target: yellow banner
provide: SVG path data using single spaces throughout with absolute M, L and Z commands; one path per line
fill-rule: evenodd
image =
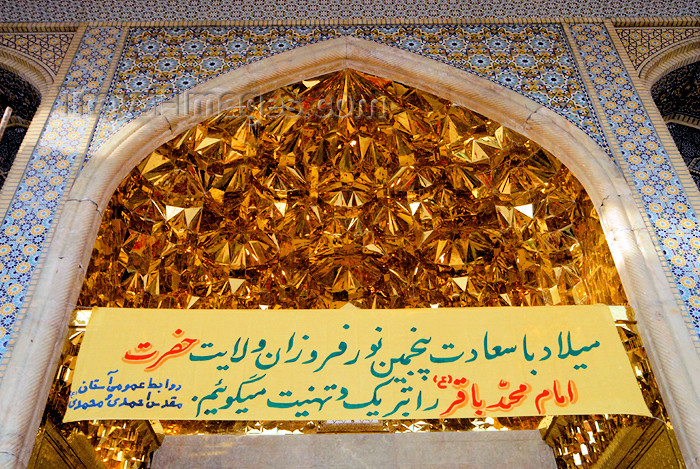
M 587 306 L 413 309 L 389 310 L 196 310 L 94 309 L 79 354 L 65 421 L 93 419 L 322 420 L 381 419 L 412 419 L 616 413 L 650 415 L 614 326 L 608 306 Z

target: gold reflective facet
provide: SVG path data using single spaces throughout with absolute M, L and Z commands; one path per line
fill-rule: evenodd
M 624 296 L 593 207 L 581 186 L 563 165 L 533 142 L 491 120 L 432 95 L 396 83 L 347 70 L 278 89 L 241 108 L 216 116 L 175 138 L 148 156 L 119 187 L 107 210 L 81 297 L 81 306 L 208 308 L 332 308 L 350 304 L 363 308 L 563 304 L 624 303 Z
M 616 318 L 617 329 L 622 343 L 626 351 L 646 403 L 654 418 L 631 415 L 578 415 L 547 417 L 540 422 L 539 429 L 545 442 L 553 449 L 559 467 L 570 469 L 592 469 L 602 467 L 641 467 L 686 468 L 649 362 L 639 336 L 632 310 L 627 308 L 627 318 Z
M 533 142 L 491 120 L 436 96 L 393 82 L 352 71 L 342 71 L 284 87 L 206 121 L 166 143 L 143 160 L 119 186 L 105 212 L 78 304 L 84 306 L 163 308 L 395 308 L 509 305 L 626 304 L 626 299 L 594 207 L 582 187 L 564 165 Z M 417 432 L 422 431 L 528 429 L 541 428 L 562 467 L 591 467 L 621 428 L 651 428 L 652 419 L 627 416 L 569 416 L 544 420 L 540 417 L 468 419 L 297 422 L 275 421 L 164 421 L 156 424 L 155 434 L 214 433 L 311 433 L 357 431 Z M 644 351 L 631 321 L 618 322 L 620 334 L 653 415 L 668 421 Z M 79 335 L 72 335 L 46 413 L 60 416 L 65 408 Z M 136 422 L 97 422 L 85 430 L 72 423 L 59 426 L 63 433 L 82 432 L 92 441 L 101 441 L 102 427 L 134 432 L 141 423 Z M 99 453 L 108 467 L 122 467 L 118 457 L 119 443 L 111 443 Z M 137 459 L 153 449 L 150 438 L 131 451 Z

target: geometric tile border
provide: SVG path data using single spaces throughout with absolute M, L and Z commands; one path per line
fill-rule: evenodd
M 189 0 L 186 8 L 178 8 L 176 2 L 160 2 L 156 8 L 154 2 L 146 0 L 124 0 L 99 3 L 99 8 L 92 0 L 35 0 L 20 2 L 13 0 L 1 0 L 0 7 L 2 21 L 13 22 L 67 22 L 132 21 L 224 21 L 232 19 L 243 21 L 259 21 L 292 20 L 302 18 L 319 21 L 348 18 L 389 20 L 416 19 L 482 18 L 546 18 L 555 15 L 559 17 L 673 17 L 697 15 L 697 4 L 691 0 L 640 1 L 620 0 L 582 0 L 574 2 L 565 0 L 551 0 L 547 2 L 532 0 L 507 1 L 499 0 L 327 0 L 323 1 L 303 0 L 239 0 L 234 3 L 224 3 L 207 0 Z
M 31 33 L 6 33 L 0 34 L 0 45 L 14 50 L 32 58 L 45 65 L 50 72 L 55 76 L 58 72 L 72 40 L 74 33 L 70 32 L 53 32 L 49 33 L 33 32 Z
M 632 63 L 636 70 L 640 69 L 643 63 L 653 56 L 679 42 L 694 38 L 700 38 L 700 27 L 632 27 L 630 28 L 616 28 L 616 32 L 620 39 Z
M 569 27 L 604 113 L 604 118 L 612 133 L 622 159 L 628 181 L 633 187 L 639 198 L 658 240 L 657 246 L 668 266 L 672 283 L 676 285 L 689 315 L 687 319 L 696 336 L 700 336 L 700 233 L 697 215 L 692 208 L 687 196 L 646 110 L 603 24 L 576 24 Z

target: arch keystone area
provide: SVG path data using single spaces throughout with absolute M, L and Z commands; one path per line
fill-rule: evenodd
M 637 314 L 641 333 L 688 467 L 700 467 L 700 362 L 679 305 L 667 280 L 630 188 L 609 156 L 585 133 L 560 115 L 509 89 L 446 64 L 388 46 L 351 37 L 342 37 L 291 50 L 236 69 L 199 85 L 157 107 L 126 125 L 97 150 L 75 181 L 65 204 L 34 295 L 29 304 L 0 392 L 0 467 L 23 467 L 29 459 L 62 344 L 69 315 L 75 305 L 100 223 L 103 210 L 115 189 L 137 163 L 162 144 L 226 107 L 289 84 L 346 68 L 401 82 L 444 98 L 491 118 L 533 140 L 561 160 L 582 183 L 595 206 L 628 297 Z

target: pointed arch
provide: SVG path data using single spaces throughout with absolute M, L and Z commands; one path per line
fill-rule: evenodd
M 0 46 L 0 65 L 14 73 L 25 79 L 36 88 L 37 88 L 42 96 L 46 95 L 49 89 L 54 84 L 54 77 L 50 71 L 42 64 L 24 55 L 4 46 Z
M 681 67 L 700 60 L 700 37 L 695 37 L 675 44 L 647 60 L 640 68 L 638 74 L 649 90 L 651 86 L 664 76 Z
M 249 64 L 201 84 L 127 124 L 98 150 L 77 178 L 65 205 L 39 281 L 37 293 L 31 302 L 0 390 L 0 412 L 7 423 L 0 432 L 1 449 L 24 463 L 28 460 L 52 377 L 54 363 L 62 342 L 64 328 L 78 295 L 101 220 L 101 213 L 119 183 L 138 162 L 163 143 L 216 113 L 218 109 L 304 79 L 347 68 L 401 82 L 437 95 L 491 118 L 535 141 L 559 158 L 583 184 L 597 209 L 626 292 L 638 315 L 640 328 L 687 462 L 700 461 L 700 426 L 697 421 L 700 410 L 700 364 L 688 331 L 629 186 L 609 156 L 579 128 L 551 110 L 509 89 L 446 64 L 392 47 L 351 37 L 341 37 L 292 50 Z

